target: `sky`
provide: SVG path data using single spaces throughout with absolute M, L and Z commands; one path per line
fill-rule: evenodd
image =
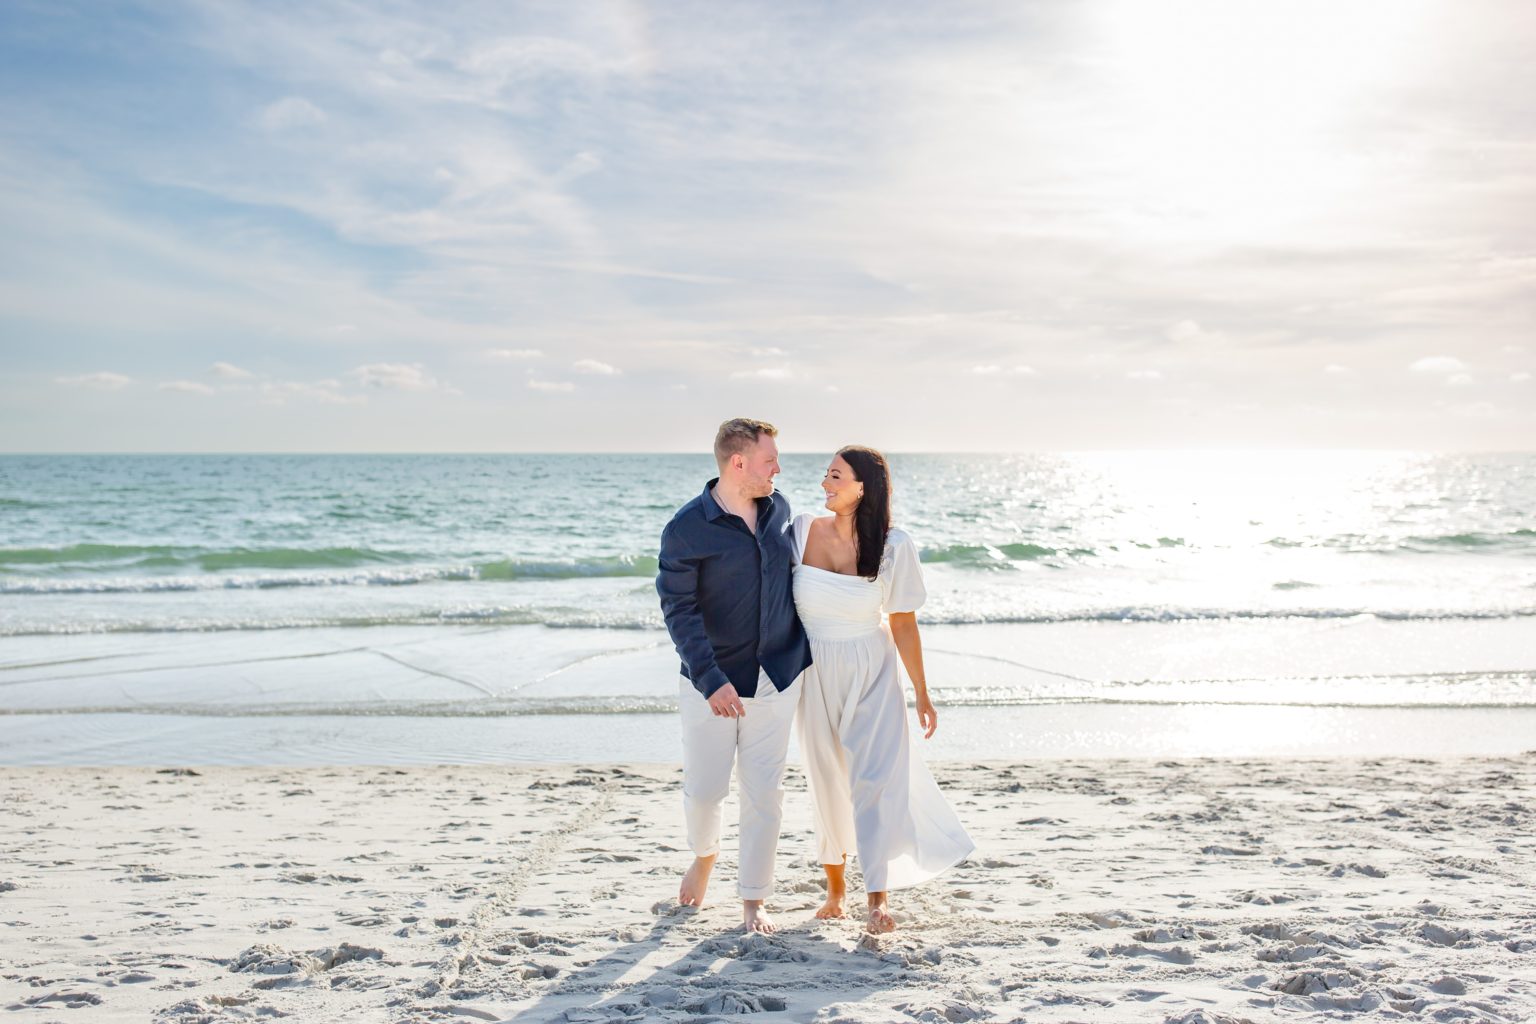
M 1536 61 L 1536 7 L 1522 1 L 1199 0 L 963 3 L 382 3 L 11 0 L 0 6 L 0 451 L 704 451 L 719 421 L 740 414 L 774 421 L 784 451 L 819 451 L 854 441 L 899 451 L 1015 451 L 1168 448 L 1536 449 Z

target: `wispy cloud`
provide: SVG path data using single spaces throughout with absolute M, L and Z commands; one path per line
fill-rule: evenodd
M 1409 365 L 1410 370 L 1417 373 L 1456 373 L 1466 369 L 1466 364 L 1459 359 L 1447 356 L 1432 356 L 1418 359 Z
M 209 371 L 214 376 L 228 380 L 246 380 L 255 377 L 254 372 L 233 364 L 222 361 L 217 361 L 210 366 Z
M 1164 441 L 1441 445 L 1446 417 L 1458 417 L 1458 445 L 1536 446 L 1536 411 L 1467 418 L 1434 401 L 1524 383 L 1536 219 L 1536 116 L 1507 98 L 1536 92 L 1519 0 L 1493 0 L 1472 12 L 1414 3 L 1386 19 L 1307 0 L 1279 15 L 1204 19 L 1201 33 L 1133 4 L 968 7 L 963 16 L 915 7 L 861 13 L 655 5 L 505 5 L 446 12 L 416 0 L 368 9 L 332 0 L 287 8 L 240 1 L 168 7 L 129 47 L 113 25 L 18 12 L 22 29 L 0 40 L 0 80 L 12 96 L 0 166 L 1 334 L 37 339 L 6 362 L 38 382 L 60 381 L 61 445 L 87 449 L 114 428 L 102 407 L 158 400 L 149 382 L 204 381 L 232 403 L 287 402 L 279 421 L 336 431 L 335 403 L 370 426 L 337 436 L 411 437 L 389 396 L 410 398 L 450 439 L 481 436 L 491 408 L 511 439 L 539 436 L 537 413 L 504 408 L 508 367 L 535 367 L 524 388 L 569 396 L 573 437 L 605 445 L 619 423 L 638 447 L 677 447 L 685 414 L 651 416 L 656 388 L 762 384 L 782 419 L 832 434 L 847 404 L 825 402 L 825 382 L 891 399 L 867 410 L 870 437 L 914 447 L 1142 444 L 1151 418 L 1170 424 Z M 1171 419 L 1166 402 L 1200 400 L 1202 416 Z M 124 109 L 155 109 L 158 130 L 148 134 Z M 133 377 L 78 368 L 116 365 L 131 351 Z M 212 346 L 225 360 L 210 367 L 185 355 Z M 1316 410 L 1343 428 L 1309 435 Z
M 326 115 L 320 108 L 305 98 L 298 96 L 287 96 L 265 107 L 259 115 L 258 120 L 261 126 L 268 131 L 278 132 L 298 128 L 317 126 L 326 122 Z
M 1221 332 L 1205 329 L 1197 321 L 1186 319 L 1169 326 L 1164 333 L 1167 340 L 1180 345 L 1190 345 L 1201 344 L 1208 345 L 1224 343 L 1227 339 Z
M 157 386 L 157 390 L 199 395 L 211 395 L 215 393 L 215 389 L 206 384 L 195 381 L 182 379 L 161 382 Z
M 358 366 L 347 374 L 365 388 L 407 391 L 421 391 L 448 390 L 434 377 L 427 373 L 421 364 L 376 363 Z
M 79 375 L 55 377 L 55 382 L 67 386 L 88 388 L 98 390 L 120 390 L 131 382 L 131 377 L 107 370 Z
M 346 393 L 342 382 L 332 377 L 313 381 L 263 381 L 259 388 L 261 399 L 267 405 L 285 405 L 292 400 L 306 400 L 333 405 L 361 405 L 367 402 L 366 396 L 354 393 Z
M 528 389 L 545 392 L 556 393 L 569 393 L 575 391 L 575 384 L 565 381 L 555 381 L 533 378 L 529 378 L 526 383 Z

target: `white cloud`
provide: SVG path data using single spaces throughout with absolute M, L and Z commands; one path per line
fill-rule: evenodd
M 211 365 L 208 372 L 216 376 L 227 379 L 248 379 L 254 376 L 252 372 L 239 366 L 223 361 L 217 361 Z
M 525 383 L 529 389 L 553 393 L 568 393 L 575 391 L 575 384 L 565 381 L 549 381 L 531 378 Z
M 1505 354 L 1523 354 L 1526 350 L 1525 346 L 1517 344 L 1507 344 L 1501 347 L 1501 352 Z
M 442 387 L 436 379 L 425 372 L 420 364 L 376 363 L 356 367 L 347 375 L 355 378 L 362 387 L 409 391 L 432 391 Z
M 329 404 L 364 404 L 367 396 L 342 393 L 342 383 L 333 377 L 310 382 L 298 381 L 264 381 L 260 387 L 261 398 L 266 404 L 283 405 L 291 398 L 307 399 Z
M 985 364 L 972 366 L 970 372 L 975 375 L 987 376 L 994 375 L 1000 372 L 1001 367 L 995 364 Z
M 297 128 L 310 127 L 324 123 L 327 119 L 326 114 L 317 106 L 305 98 L 298 96 L 287 96 L 265 107 L 258 116 L 258 121 L 263 129 L 272 132 L 279 132 Z
M 575 362 L 572 367 L 576 372 L 591 375 L 617 375 L 621 373 L 619 369 L 607 363 L 588 358 L 584 358 Z
M 210 395 L 214 393 L 214 388 L 199 382 L 183 379 L 162 382 L 156 386 L 158 390 L 203 395 Z
M 1351 368 L 1341 364 L 1331 363 L 1324 366 L 1322 372 L 1331 375 L 1347 375 L 1353 372 Z
M 1465 370 L 1466 366 L 1460 359 L 1446 356 L 1423 357 L 1409 365 L 1409 369 L 1414 372 L 1425 373 L 1454 373 Z
M 1163 379 L 1163 375 L 1160 371 L 1153 369 L 1130 370 L 1126 375 L 1128 379 L 1135 380 L 1155 381 Z
M 1531 380 L 1533 374 L 1523 371 L 1512 374 L 1508 379 L 1514 383 L 1523 383 Z
M 100 390 L 119 390 L 131 382 L 131 377 L 108 371 L 102 371 L 81 375 L 57 377 L 54 382 L 68 386 L 85 387 Z
M 870 22 L 871 45 L 845 53 L 839 31 L 773 12 L 688 21 L 625 2 L 613 8 L 491 6 L 470 19 L 436 18 L 428 7 L 389 5 L 360 20 L 333 6 L 200 5 L 171 45 L 211 55 L 197 83 L 237 103 L 236 118 L 199 122 L 203 106 L 166 112 L 170 131 L 142 141 L 103 114 L 72 124 L 20 124 L 6 158 L 25 187 L 0 207 L 9 234 L 39 185 L 104 208 L 115 174 L 242 203 L 237 216 L 180 223 L 118 203 L 107 244 L 46 218 L 12 245 L 69 238 L 0 295 L 26 323 L 127 317 L 146 344 L 128 395 L 207 364 L 170 362 L 177 337 L 216 337 L 226 357 L 264 367 L 252 377 L 197 374 L 224 394 L 281 376 L 340 376 L 339 393 L 378 402 L 386 383 L 342 374 L 360 358 L 431 362 L 453 378 L 446 351 L 514 382 L 522 365 L 593 405 L 579 417 L 588 438 L 635 420 L 635 388 L 583 387 L 571 359 L 581 348 L 627 362 L 626 376 L 669 371 L 701 385 L 756 367 L 781 367 L 739 387 L 774 393 L 824 434 L 840 412 L 807 386 L 800 351 L 834 351 L 894 397 L 870 424 L 897 444 L 965 446 L 970 416 L 995 425 L 999 445 L 1140 442 L 1148 408 L 1185 385 L 1248 399 L 1264 416 L 1237 419 L 1237 440 L 1296 428 L 1294 390 L 1310 379 L 1330 413 L 1352 417 L 1350 431 L 1298 441 L 1366 445 L 1434 437 L 1411 388 L 1356 389 L 1382 366 L 1451 400 L 1481 393 L 1441 386 L 1459 367 L 1406 372 L 1419 356 L 1460 351 L 1486 385 L 1528 363 L 1499 344 L 1528 334 L 1518 304 L 1477 290 L 1529 288 L 1531 259 L 1517 244 L 1533 223 L 1526 126 L 1486 116 L 1527 77 L 1497 16 L 1458 19 L 1456 29 L 1492 45 L 1448 47 L 1450 66 L 1385 61 L 1386 48 L 1355 42 L 1404 30 L 1410 13 L 1360 37 L 1354 20 L 1325 47 L 1219 46 L 1157 23 L 1118 27 L 1120 8 L 1016 18 L 1006 5 L 977 8 L 964 31 L 931 31 L 945 16 L 926 12 Z M 1446 85 L 1443 104 L 1405 128 L 1372 115 L 1405 104 L 1429 76 Z M 1148 443 L 1226 439 L 1234 421 L 1215 412 Z M 60 138 L 81 155 L 77 185 L 27 153 Z M 647 193 L 582 184 L 629 162 L 654 170 Z M 1122 408 L 1105 409 L 1093 380 L 1121 380 L 1146 357 L 1169 370 L 1130 375 Z M 1275 65 L 1300 52 L 1310 66 L 1299 93 L 1274 94 Z M 475 436 L 476 403 L 443 403 L 441 429 Z M 1320 86 L 1390 63 L 1394 76 L 1329 97 Z M 966 394 L 1043 389 L 1050 392 L 1027 410 Z M 1315 381 L 1327 351 L 1357 359 L 1352 377 Z M 624 354 L 657 337 L 701 345 L 700 353 Z M 637 54 L 654 45 L 668 90 L 648 89 Z M 665 416 L 625 437 L 639 447 L 667 444 Z M 972 388 L 931 389 L 937 378 L 963 383 L 979 359 L 999 365 Z M 107 82 L 130 98 L 159 91 L 145 74 Z M 77 284 L 82 254 L 103 264 L 83 302 Z M 486 125 L 510 122 L 531 130 L 488 142 Z M 1049 361 L 1039 377 L 1008 368 L 1019 357 Z M 904 416 L 913 394 L 934 402 L 932 417 Z M 1185 59 L 1197 52 L 1240 54 L 1239 64 Z M 320 409 L 312 429 L 350 441 Z M 1218 323 L 1233 342 L 1229 350 L 1203 344 Z M 696 98 L 688 118 L 675 117 L 674 92 Z M 1293 336 L 1271 344 L 1258 337 L 1283 322 Z M 1194 93 L 1218 72 L 1235 87 Z M 1315 30 L 1301 17 L 1252 22 Z M 400 243 L 388 257 L 357 240 Z M 55 362 L 41 379 L 90 364 Z M 1143 161 L 1147 139 L 1174 140 Z M 1489 73 L 1465 75 L 1468 53 Z M 1216 35 L 1248 19 L 1216 19 Z
M 755 370 L 734 372 L 730 375 L 732 379 L 757 379 L 774 381 L 787 380 L 793 375 L 787 367 L 769 367 Z
M 1207 343 L 1219 343 L 1224 341 L 1225 337 L 1219 332 L 1215 332 L 1204 329 L 1197 321 L 1186 319 L 1169 326 L 1165 331 L 1165 336 L 1168 340 L 1178 344 Z
M 1019 364 L 1008 368 L 1007 373 L 1014 376 L 1035 376 L 1038 372 L 1031 366 Z
M 1474 379 L 1470 374 L 1462 373 L 1458 373 L 1450 376 L 1446 379 L 1446 384 L 1452 386 L 1464 386 L 1472 384 Z

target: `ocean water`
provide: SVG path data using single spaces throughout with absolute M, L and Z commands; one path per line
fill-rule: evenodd
M 652 590 L 659 533 L 672 512 L 713 474 L 711 459 L 694 456 L 405 455 L 0 456 L 0 634 L 208 630 L 465 622 L 655 629 L 661 620 Z M 893 456 L 896 520 L 918 539 L 935 593 L 924 620 L 945 623 L 1373 615 L 1408 618 L 1536 616 L 1536 455 L 1436 456 L 1365 453 L 1269 453 L 1202 455 L 1139 453 L 1103 455 Z M 824 456 L 786 455 L 778 485 L 796 510 L 818 511 Z
M 270 719 L 306 715 L 553 723 L 667 714 L 676 672 L 653 588 L 659 531 L 714 472 L 707 455 L 84 455 L 0 457 L 0 703 L 16 760 L 60 749 L 37 715 L 144 724 L 153 716 Z M 999 720 L 1021 708 L 1215 707 L 1536 709 L 1536 455 L 1260 452 L 892 456 L 896 520 L 919 541 L 930 598 L 922 613 L 936 700 Z M 779 486 L 796 510 L 818 511 L 825 455 L 786 454 Z

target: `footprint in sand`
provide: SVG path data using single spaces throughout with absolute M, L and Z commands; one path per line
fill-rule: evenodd
M 1335 971 L 1306 971 L 1296 973 L 1276 981 L 1270 985 L 1270 989 L 1292 995 L 1311 995 L 1350 987 L 1355 984 L 1355 979 L 1347 974 Z
M 1277 946 L 1264 949 L 1255 954 L 1258 961 L 1276 963 L 1296 963 L 1322 956 L 1338 956 L 1325 946 L 1314 944 L 1298 944 L 1290 946 Z
M 1139 942 L 1164 943 L 1202 938 L 1215 938 L 1214 933 L 1206 932 L 1198 933 L 1190 926 L 1176 926 L 1170 929 L 1160 927 L 1153 929 L 1143 929 L 1133 933 L 1132 938 Z
M 1138 944 L 1126 945 L 1116 944 L 1107 951 L 1109 956 L 1149 957 L 1172 963 L 1185 965 L 1192 964 L 1196 958 L 1194 954 L 1182 947 L 1176 946 L 1165 949 L 1154 949 Z
M 58 1003 L 69 1009 L 84 1008 L 90 1006 L 101 1005 L 103 1001 L 101 997 L 91 993 L 80 991 L 52 992 L 22 1000 L 21 1005 L 31 1007 L 44 1007 L 51 1003 Z
M 542 954 L 566 957 L 574 955 L 570 950 L 578 943 L 541 932 L 531 931 L 517 934 L 513 943 L 507 943 L 498 947 L 496 951 L 505 955 L 513 952 L 534 951 Z
M 714 1015 L 733 1015 L 784 1011 L 787 1006 L 786 1001 L 778 997 L 766 995 L 753 995 L 736 991 L 725 991 L 716 993 L 701 1001 L 686 1005 L 685 1009 L 692 1013 Z
M 1120 909 L 1107 912 L 1089 912 L 1082 915 L 1096 926 L 1103 929 L 1109 929 L 1125 927 L 1137 923 L 1137 919 L 1132 915 Z
M 1433 923 L 1427 922 L 1420 927 L 1418 934 L 1428 941 L 1437 945 L 1457 947 L 1473 945 L 1472 934 L 1466 929 L 1448 929 Z
M 1369 877 L 1380 878 L 1387 878 L 1387 872 L 1372 865 L 1353 863 L 1333 866 L 1327 873 L 1332 877 L 1342 877 L 1352 872 Z

